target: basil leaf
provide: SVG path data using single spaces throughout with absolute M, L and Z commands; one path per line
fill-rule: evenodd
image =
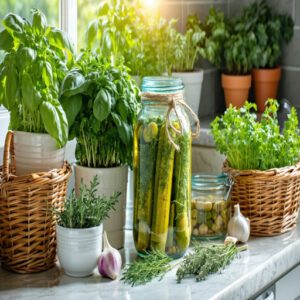
M 22 96 L 23 102 L 25 105 L 32 113 L 36 111 L 37 107 L 38 108 L 42 101 L 40 93 L 36 91 L 36 89 L 35 85 L 34 85 L 31 77 L 28 73 L 24 73 L 22 79 L 22 86 L 21 88 L 22 92 Z
M 71 127 L 73 124 L 76 118 L 76 117 L 80 111 L 82 106 L 82 96 L 80 95 L 75 95 L 68 98 L 69 97 L 62 97 L 60 101 L 61 104 L 66 114 L 66 115 L 68 122 L 69 127 Z
M 60 30 L 53 28 L 51 28 L 51 29 L 47 34 L 48 39 L 51 46 L 58 49 L 66 51 L 68 56 L 68 61 L 70 62 L 72 59 L 75 52 L 74 47 L 68 38 L 66 33 Z
M 8 13 L 3 19 L 2 22 L 4 26 L 7 30 L 10 33 L 14 35 L 23 33 L 24 27 L 26 23 L 24 19 L 17 15 L 12 13 Z
M 119 135 L 122 141 L 125 145 L 131 145 L 132 143 L 132 138 L 133 132 L 132 128 L 128 123 L 123 121 L 117 114 L 113 113 L 111 113 L 112 116 L 115 124 L 117 128 Z
M 94 42 L 97 36 L 98 32 L 98 21 L 97 19 L 95 20 L 90 22 L 88 26 L 87 33 L 87 42 L 88 48 L 92 48 Z
M 23 69 L 26 67 L 31 67 L 34 61 L 36 60 L 37 54 L 36 50 L 33 49 L 28 47 L 19 47 L 18 51 L 17 52 L 17 60 L 19 68 L 19 69 Z M 39 74 L 40 76 L 40 73 Z
M 5 85 L 6 103 L 7 106 L 6 106 L 9 110 L 13 108 L 15 105 L 17 100 L 18 88 L 18 75 L 16 70 L 14 66 L 12 65 L 6 69 L 6 81 Z
M 43 34 L 44 33 L 47 26 L 47 21 L 45 15 L 40 11 L 36 9 L 34 10 L 33 11 L 32 24 L 33 30 L 37 33 Z
M 110 95 L 106 90 L 102 89 L 97 93 L 93 106 L 93 113 L 96 119 L 100 122 L 101 122 L 107 118 L 111 111 L 111 97 Z
M 46 86 L 49 87 L 49 86 L 53 85 L 53 78 L 52 67 L 50 63 L 46 61 L 45 61 L 43 65 L 42 72 L 42 78 Z
M 40 111 L 41 115 L 46 131 L 55 139 L 57 143 L 57 147 L 59 148 L 63 147 L 66 143 L 68 138 L 68 124 L 65 112 L 64 111 L 60 105 L 58 106 L 54 105 L 50 102 L 43 101 L 40 107 Z
M 82 93 L 86 90 L 89 84 L 86 82 L 85 78 L 82 74 L 75 70 L 71 71 L 73 72 L 69 72 L 63 80 L 61 88 L 61 96 L 65 96 L 69 97 L 77 94 Z
M 9 51 L 14 47 L 14 42 L 12 37 L 6 29 L 4 29 L 0 31 L 0 50 Z

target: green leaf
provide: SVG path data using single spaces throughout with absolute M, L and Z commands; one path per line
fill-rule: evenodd
M 110 95 L 106 90 L 102 89 L 97 93 L 93 106 L 93 113 L 96 119 L 100 122 L 101 122 L 107 118 L 111 111 L 111 97 Z
M 26 109 L 28 109 L 33 113 L 37 110 L 42 101 L 40 93 L 36 91 L 36 89 L 35 85 L 34 85 L 31 77 L 28 73 L 24 73 L 22 77 L 22 88 L 21 86 L 22 93 L 22 97 L 23 105 L 24 105 Z
M 15 14 L 11 13 L 9 13 L 3 18 L 2 22 L 4 26 L 7 30 L 10 33 L 14 36 L 18 36 L 21 34 L 23 34 L 25 24 L 26 24 L 25 20 L 23 19 L 19 16 Z
M 42 72 L 42 78 L 46 86 L 48 87 L 52 85 L 53 85 L 53 77 L 52 68 L 51 64 L 47 61 L 45 61 L 43 65 Z
M 72 44 L 68 38 L 67 34 L 59 29 L 51 28 L 47 34 L 47 35 L 50 45 L 54 47 L 67 52 L 68 56 L 68 61 L 71 61 L 75 52 L 73 44 Z
M 17 52 L 17 58 L 18 68 L 21 70 L 27 67 L 32 67 L 34 61 L 36 60 L 37 54 L 36 50 L 33 49 L 28 47 L 19 47 L 18 51 Z M 40 76 L 40 71 L 39 74 Z
M 120 137 L 122 141 L 125 145 L 131 145 L 132 141 L 133 131 L 131 126 L 127 123 L 122 120 L 117 114 L 113 113 L 111 114 L 113 118 L 113 119 L 118 131 Z
M 14 41 L 12 37 L 6 29 L 4 29 L 0 31 L 0 50 L 9 51 L 14 47 Z
M 14 66 L 12 65 L 6 69 L 6 79 L 5 88 L 6 102 L 6 106 L 9 110 L 13 108 L 16 104 L 17 100 L 18 88 L 18 75 L 16 70 Z
M 87 42 L 88 48 L 92 48 L 94 42 L 97 37 L 98 31 L 98 19 L 91 21 L 88 26 L 87 33 Z
M 51 102 L 45 101 L 41 103 L 40 110 L 41 115 L 46 131 L 55 139 L 57 143 L 57 147 L 59 148 L 63 147 L 66 143 L 68 139 L 68 123 L 66 115 L 61 105 L 57 106 L 58 105 L 53 105 Z
M 47 26 L 47 21 L 45 15 L 40 11 L 36 9 L 33 10 L 32 24 L 33 30 L 37 33 L 42 34 L 44 33 Z
M 73 95 L 75 96 L 67 97 L 62 97 L 60 101 L 61 104 L 66 114 L 68 122 L 69 128 L 72 126 L 76 118 L 76 117 L 80 111 L 82 106 L 82 96 L 80 95 Z
M 67 74 L 62 83 L 61 90 L 61 96 L 65 96 L 69 97 L 78 94 L 85 92 L 89 85 L 89 83 L 81 73 L 76 70 L 72 70 Z

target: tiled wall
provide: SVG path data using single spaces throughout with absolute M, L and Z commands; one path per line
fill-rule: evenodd
M 295 22 L 295 30 L 293 39 L 290 44 L 284 47 L 281 63 L 283 71 L 279 91 L 279 99 L 286 98 L 296 106 L 300 107 L 300 0 L 268 0 L 269 4 L 275 8 L 278 12 L 291 14 Z M 197 14 L 203 20 L 208 13 L 210 6 L 214 6 L 223 11 L 226 16 L 233 17 L 240 13 L 244 7 L 255 0 L 164 0 L 159 0 L 159 10 L 162 15 L 169 19 L 174 18 L 178 19 L 177 28 L 184 31 L 186 19 L 189 14 Z M 204 81 L 203 83 L 199 115 L 201 117 L 221 112 L 225 109 L 223 92 L 220 86 L 220 73 L 209 63 L 202 60 L 198 62 L 198 67 L 204 68 Z

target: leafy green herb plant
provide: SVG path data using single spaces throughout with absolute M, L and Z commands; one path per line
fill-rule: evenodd
M 89 228 L 98 226 L 102 223 L 104 219 L 108 217 L 109 212 L 113 209 L 119 200 L 120 193 L 116 193 L 109 198 L 98 196 L 96 195 L 97 191 L 97 187 L 99 183 L 96 175 L 90 183 L 89 187 L 82 183 L 79 189 L 79 193 L 78 197 L 73 189 L 71 196 L 65 200 L 63 210 L 59 211 L 54 211 L 58 219 L 58 224 L 63 227 L 68 228 Z
M 120 1 L 116 0 L 107 0 L 101 2 L 98 9 L 96 18 L 89 23 L 87 31 L 87 45 L 89 49 L 96 50 L 110 58 L 112 63 L 117 66 L 122 61 L 130 70 L 130 74 L 142 77 L 144 76 L 161 75 L 165 72 L 171 73 L 171 62 L 174 56 L 171 50 L 171 41 L 174 28 L 175 19 L 169 21 L 157 15 L 150 15 L 145 8 L 140 0 L 131 1 L 129 0 Z
M 195 16 L 189 16 L 187 24 L 187 28 L 186 33 L 182 34 L 174 29 L 173 37 L 173 42 L 174 50 L 170 49 L 174 54 L 172 62 L 172 71 L 179 72 L 189 72 L 194 70 L 194 66 L 201 53 L 202 48 L 205 42 L 205 32 L 199 25 L 198 18 Z
M 260 122 L 257 120 L 256 109 L 256 105 L 248 102 L 240 109 L 230 106 L 221 117 L 216 117 L 214 121 L 211 123 L 212 131 L 217 150 L 226 156 L 229 163 L 230 167 L 237 169 L 253 169 L 266 170 L 272 168 L 276 168 L 293 165 L 299 161 L 300 153 L 300 132 L 298 126 L 298 118 L 295 108 L 292 108 L 291 112 L 288 116 L 288 120 L 285 122 L 283 132 L 280 134 L 280 127 L 277 119 L 278 101 L 269 98 L 265 112 L 262 114 Z
M 200 50 L 200 54 L 217 67 L 223 69 L 225 74 L 237 75 L 241 75 L 250 73 L 252 66 L 252 59 L 255 54 L 255 50 L 254 45 L 256 41 L 254 34 L 245 30 L 241 27 L 235 26 L 235 20 L 232 21 L 225 18 L 224 13 L 219 11 L 212 7 L 209 12 L 209 13 L 204 22 L 199 21 L 199 26 L 205 33 L 206 37 L 204 41 L 204 45 Z
M 291 39 L 293 37 L 294 23 L 290 15 L 276 13 L 265 0 L 258 2 L 254 2 L 250 5 L 244 8 L 242 16 L 236 21 L 235 28 L 240 31 L 247 32 L 247 35 L 251 36 L 253 51 L 255 54 L 252 58 L 253 65 L 258 68 L 273 68 L 277 66 L 282 52 L 282 47 L 284 43 L 288 43 Z
M 134 81 L 130 77 L 125 66 L 113 66 L 109 60 L 88 50 L 83 50 L 74 67 L 65 77 L 62 84 L 61 97 L 63 105 L 68 114 L 72 118 L 70 122 L 74 122 L 70 130 L 70 139 L 77 137 L 76 157 L 81 166 L 92 167 L 113 167 L 125 164 L 131 165 L 132 158 L 133 129 L 139 107 L 139 102 L 138 89 Z
M 13 13 L 7 14 L 2 21 L 4 28 L 0 33 L 0 50 L 5 50 L 5 55 L 3 60 L 0 65 L 0 104 L 7 108 L 11 113 L 10 129 L 39 133 L 49 133 L 56 141 L 58 147 L 64 146 L 68 139 L 68 123 L 66 114 L 59 99 L 59 91 L 62 80 L 73 62 L 74 49 L 64 32 L 49 26 L 43 13 L 37 10 L 33 10 L 32 15 L 32 21 L 30 22 Z

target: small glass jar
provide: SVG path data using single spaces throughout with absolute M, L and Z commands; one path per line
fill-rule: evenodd
M 227 232 L 227 227 L 230 215 L 230 200 L 232 185 L 231 181 L 226 174 L 215 175 L 207 174 L 193 174 L 192 179 L 192 239 L 216 239 L 224 237 Z
M 134 131 L 134 200 L 133 235 L 136 249 L 141 256 L 152 250 L 158 250 L 174 257 L 179 257 L 184 254 L 190 243 L 191 231 L 191 220 L 190 216 L 191 208 L 191 129 L 189 120 L 181 104 L 176 104 L 177 115 L 168 100 L 176 96 L 183 97 L 183 85 L 181 79 L 169 77 L 144 77 L 142 84 L 142 108 L 138 116 Z M 177 135 L 170 125 L 174 126 L 181 133 Z M 181 149 L 176 150 L 170 139 Z

